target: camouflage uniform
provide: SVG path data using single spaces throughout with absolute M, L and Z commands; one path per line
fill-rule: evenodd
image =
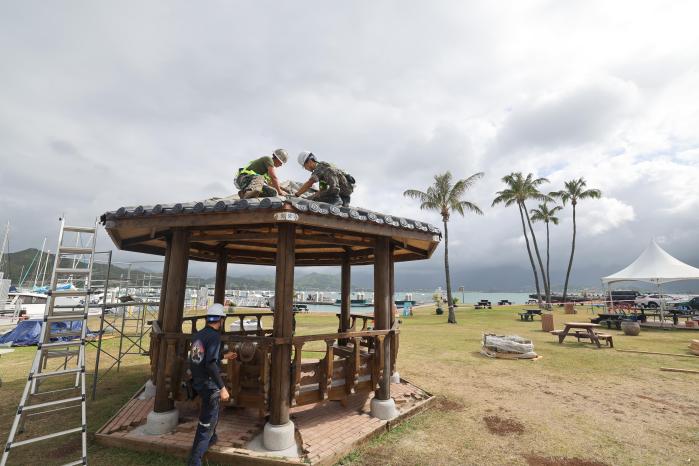
M 311 178 L 320 183 L 320 191 L 309 197 L 309 199 L 330 204 L 348 206 L 350 202 L 350 197 L 354 190 L 353 178 L 340 169 L 331 164 L 324 162 L 317 162 L 316 168 L 313 170 Z
M 277 190 L 267 184 L 267 181 L 263 175 L 239 174 L 235 181 L 236 186 L 240 189 L 239 196 L 246 199 L 257 197 L 273 197 L 278 195 Z

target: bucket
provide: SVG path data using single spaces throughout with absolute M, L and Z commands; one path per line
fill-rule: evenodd
M 621 329 L 625 335 L 631 336 L 635 336 L 639 335 L 640 331 L 640 325 L 637 321 L 625 320 L 621 322 Z
M 546 332 L 550 332 L 554 330 L 554 323 L 553 314 L 547 313 L 542 313 L 541 318 L 542 327 L 542 331 Z

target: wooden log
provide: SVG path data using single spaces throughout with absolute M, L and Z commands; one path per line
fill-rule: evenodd
M 677 368 L 673 368 L 661 367 L 660 370 L 663 371 L 673 372 L 686 373 L 699 374 L 699 370 L 681 369 Z
M 227 257 L 225 252 L 221 252 L 218 259 L 217 264 L 215 281 L 214 302 L 219 303 L 225 305 L 225 295 L 227 276 Z
M 391 251 L 389 238 L 381 237 L 376 239 L 374 274 L 374 327 L 378 330 L 390 330 L 391 324 L 390 269 L 391 262 L 390 257 Z M 375 350 L 375 359 L 374 364 L 382 369 L 378 376 L 379 389 L 375 393 L 375 397 L 380 400 L 388 400 L 390 396 L 390 339 L 379 336 Z
M 349 253 L 345 252 L 343 259 L 341 271 L 341 307 L 339 333 L 343 333 L 349 331 L 351 324 L 350 325 L 351 305 L 351 259 Z M 343 338 L 340 342 L 341 345 L 346 345 L 348 340 Z
M 275 312 L 273 328 L 274 337 L 288 339 L 292 338 L 293 300 L 293 291 L 295 256 L 294 252 L 295 242 L 295 224 L 283 223 L 279 225 L 276 261 L 275 301 Z M 270 397 L 271 401 L 270 416 L 270 423 L 274 425 L 281 425 L 289 423 L 290 387 L 291 341 L 287 343 L 275 344 L 272 352 Z
M 655 352 L 644 351 L 634 350 L 627 350 L 617 349 L 616 351 L 622 352 L 635 353 L 643 354 L 660 355 L 673 356 L 680 357 L 697 358 L 697 356 L 684 354 L 669 353 Z
M 189 232 L 182 230 L 174 230 L 171 241 L 167 275 L 166 290 L 162 320 L 162 331 L 168 333 L 182 333 L 182 319 L 189 255 Z M 154 410 L 158 412 L 166 412 L 174 409 L 174 400 L 170 396 L 166 381 L 166 374 L 171 368 L 168 360 L 172 355 L 168 353 L 167 338 L 162 338 L 160 355 L 158 363 L 158 371 L 156 383 L 156 392 Z M 179 384 L 179 380 L 170 382 Z

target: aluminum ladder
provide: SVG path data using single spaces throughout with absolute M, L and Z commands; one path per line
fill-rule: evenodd
M 97 223 L 90 227 L 69 226 L 61 219 L 59 238 L 39 342 L 32 366 L 20 400 L 2 457 L 0 466 L 5 466 L 11 453 L 15 448 L 72 434 L 80 434 L 82 447 L 81 458 L 65 465 L 87 465 L 87 437 L 86 384 L 85 380 L 87 319 L 90 306 L 90 288 L 94 263 Z M 17 434 L 23 431 L 26 418 L 80 408 L 81 425 L 56 432 L 16 441 Z M 53 322 L 70 322 L 69 331 L 57 334 L 51 328 Z M 77 244 L 71 246 L 65 245 L 66 234 L 78 236 Z M 73 304 L 56 304 L 58 298 L 83 299 Z M 64 359 L 58 368 L 47 368 L 49 359 Z M 41 391 L 43 383 L 49 379 L 56 382 L 48 391 Z M 73 284 L 70 289 L 58 289 L 58 283 L 67 281 Z M 79 340 L 62 341 L 60 337 L 79 337 Z M 87 236 L 87 246 L 82 246 L 81 235 Z M 80 331 L 73 331 L 76 321 L 81 323 Z M 47 395 L 52 395 L 51 401 L 43 401 Z M 69 386 L 64 388 L 69 381 Z

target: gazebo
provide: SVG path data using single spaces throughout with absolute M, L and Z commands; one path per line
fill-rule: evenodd
M 369 409 L 374 418 L 388 421 L 399 415 L 391 391 L 391 381 L 400 382 L 395 370 L 399 330 L 393 314 L 394 263 L 429 259 L 441 240 L 440 230 L 428 224 L 353 207 L 338 207 L 294 197 L 274 197 L 244 200 L 230 198 L 197 202 L 120 208 L 103 214 L 101 222 L 118 249 L 165 256 L 158 320 L 153 323 L 150 352 L 152 380 L 155 385 L 153 409 L 147 416 L 146 433 L 159 436 L 176 428 L 179 416 L 177 404 L 187 398 L 183 383 L 188 378 L 186 361 L 191 337 L 203 324 L 203 316 L 183 317 L 188 261 L 195 260 L 216 263 L 214 302 L 224 302 L 228 264 L 253 264 L 276 266 L 273 329 L 265 330 L 260 324 L 263 313 L 234 314 L 241 320 L 240 331 L 223 331 L 222 341 L 238 350 L 239 360 L 226 366 L 225 381 L 231 395 L 231 406 L 254 409 L 267 419 L 262 434 L 262 446 L 265 451 L 282 452 L 296 448 L 295 427 L 290 418 L 290 409 L 334 399 L 345 405 L 357 393 L 373 394 Z M 295 266 L 341 266 L 341 305 L 337 333 L 297 336 L 292 329 Z M 350 277 L 352 265 L 374 265 L 374 317 L 351 315 Z M 323 357 L 310 363 L 303 358 L 304 344 L 319 341 L 326 348 Z M 242 321 L 251 316 L 257 318 L 258 330 L 245 330 Z

